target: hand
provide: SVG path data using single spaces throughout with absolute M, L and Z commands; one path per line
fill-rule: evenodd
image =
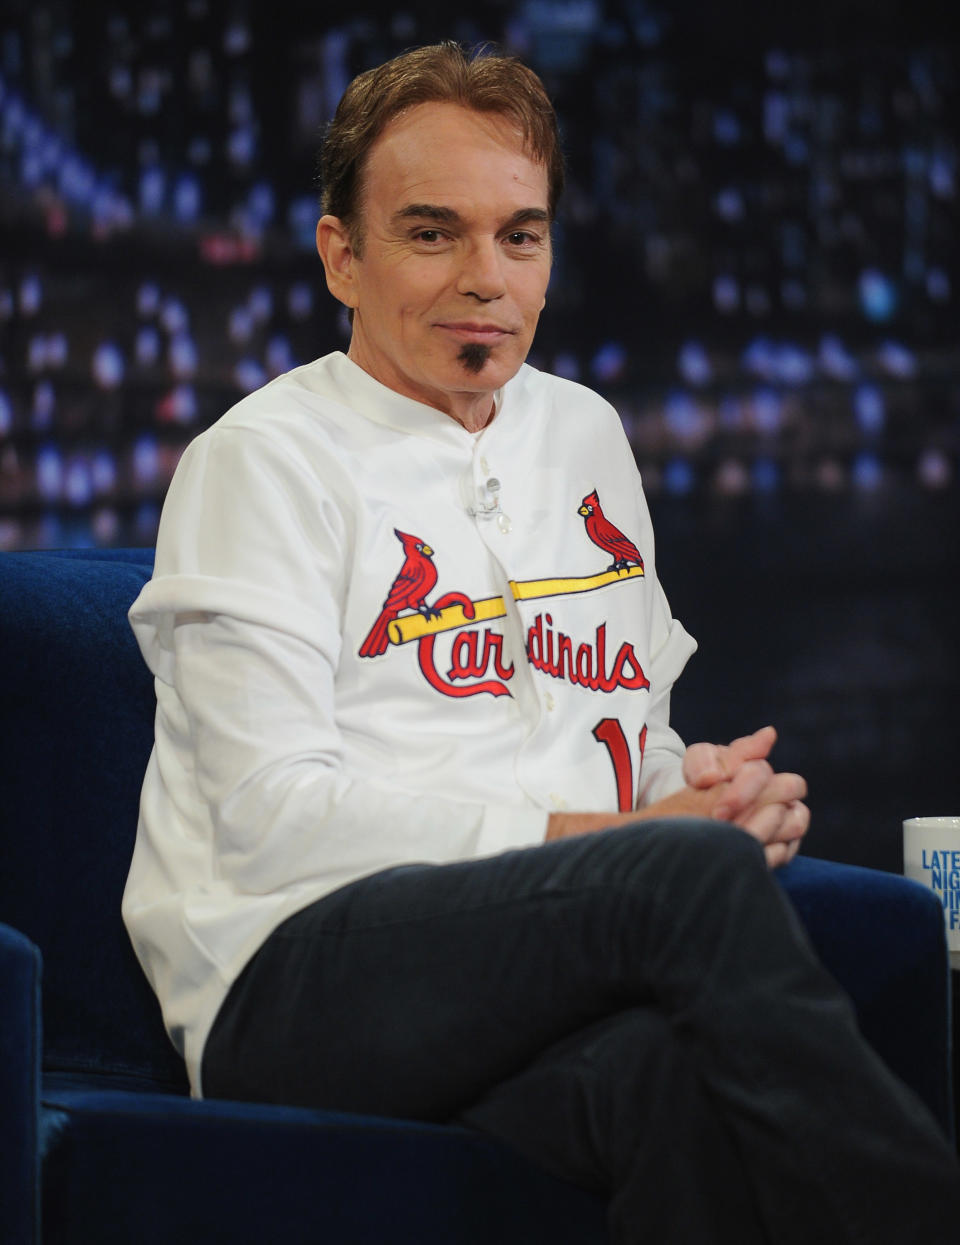
M 683 764 L 683 776 L 689 786 L 700 789 L 711 786 L 720 781 L 732 779 L 746 761 L 767 759 L 777 739 L 775 727 L 766 726 L 750 735 L 735 740 L 726 746 L 709 743 L 696 743 L 686 749 Z
M 806 782 L 796 774 L 775 774 L 767 759 L 777 739 L 775 728 L 767 726 L 726 746 L 703 743 L 691 745 L 685 754 L 683 768 L 684 778 L 691 787 L 700 790 L 722 787 L 711 816 L 738 824 L 763 842 L 770 868 L 781 865 L 793 858 L 809 825 L 809 810 L 803 802 L 807 793 Z
M 772 869 L 785 864 L 795 856 L 809 824 L 809 811 L 801 799 L 806 792 L 806 783 L 798 774 L 775 774 L 771 773 L 755 797 L 738 815 L 729 811 L 731 782 L 716 783 L 712 788 L 696 789 L 688 786 L 641 809 L 625 813 L 553 813 L 548 820 L 546 841 L 592 832 L 654 818 L 702 817 L 729 821 L 751 834 L 763 844 L 768 866 Z
M 811 816 L 804 802 L 808 787 L 800 775 L 775 773 L 766 759 L 778 737 L 772 725 L 724 746 L 698 742 L 686 750 L 683 770 L 687 785 L 679 791 L 644 808 L 628 813 L 571 813 L 550 815 L 547 840 L 627 824 L 649 818 L 697 816 L 729 821 L 755 836 L 764 846 L 769 868 L 777 868 L 795 857 Z
M 714 816 L 740 826 L 763 844 L 769 867 L 776 868 L 786 863 L 796 855 L 810 822 L 809 809 L 804 802 L 807 792 L 807 784 L 801 776 L 793 773 L 772 773 L 752 801 L 744 802 L 745 784 L 741 783 L 736 806 L 732 808 L 730 798 L 735 783 L 730 783 L 726 791 L 721 790 L 720 797 L 714 807 Z M 754 766 L 757 762 L 747 762 L 743 769 Z

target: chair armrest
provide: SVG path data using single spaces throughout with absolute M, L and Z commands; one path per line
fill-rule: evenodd
M 41 955 L 36 946 L 14 928 L 0 923 L 0 1205 L 3 1209 L 0 1237 L 4 1245 L 34 1245 L 38 1238 L 39 1172 L 38 1137 L 41 1036 L 40 1007 Z
M 897 874 L 800 856 L 777 874 L 823 963 L 854 1003 L 863 1035 L 892 1070 L 927 1104 L 949 1137 L 954 1137 L 949 963 L 941 904 L 928 889 Z

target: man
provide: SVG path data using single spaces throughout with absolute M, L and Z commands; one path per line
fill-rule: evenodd
M 847 1004 L 814 960 L 768 870 L 793 856 L 808 824 L 803 779 L 770 769 L 771 728 L 722 748 L 682 745 L 669 726 L 669 690 L 693 649 L 657 584 L 652 533 L 636 470 L 615 414 L 596 394 L 524 366 L 550 278 L 550 226 L 563 179 L 554 116 L 539 80 L 519 63 L 444 46 L 411 52 L 352 83 L 325 139 L 324 209 L 316 237 L 330 290 L 352 313 L 351 347 L 296 370 L 243 401 L 189 448 L 169 490 L 153 577 L 130 616 L 157 683 L 158 723 L 123 914 L 197 1093 L 466 1122 L 501 1138 L 559 1174 L 608 1193 L 615 1240 L 764 1241 L 945 1240 L 958 1200 L 955 1161 L 927 1115 L 861 1043 Z

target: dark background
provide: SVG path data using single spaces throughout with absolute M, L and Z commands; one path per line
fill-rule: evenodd
M 787 11 L 758 3 L 525 0 L 477 5 L 299 6 L 207 0 L 70 4 L 61 0 L 2 0 L 0 31 L 0 548 L 152 543 L 165 488 L 184 445 L 242 395 L 280 371 L 347 343 L 345 319 L 326 293 L 312 243 L 316 214 L 314 155 L 322 126 L 351 75 L 407 47 L 443 37 L 498 42 L 540 71 L 559 109 L 570 177 L 557 228 L 555 277 L 531 362 L 597 387 L 617 405 L 641 468 L 658 532 L 660 571 L 676 614 L 703 645 L 675 693 L 674 718 L 684 737 L 726 739 L 772 721 L 781 732 L 776 761 L 809 777 L 814 818 L 808 852 L 898 870 L 903 816 L 957 812 L 955 707 L 960 684 L 955 596 L 960 538 L 960 317 L 958 313 L 958 49 L 931 5 L 817 0 Z

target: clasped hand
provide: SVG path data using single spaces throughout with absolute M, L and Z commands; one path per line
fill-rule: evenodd
M 618 814 L 584 813 L 555 813 L 550 816 L 546 838 L 550 840 L 652 818 L 669 817 L 704 817 L 734 823 L 758 839 L 763 845 L 769 868 L 777 868 L 794 858 L 809 825 L 810 815 L 805 802 L 808 787 L 801 775 L 775 772 L 767 759 L 777 739 L 775 728 L 768 726 L 724 746 L 700 742 L 687 748 L 683 763 L 684 788 L 637 811 Z
M 799 774 L 775 772 L 767 760 L 778 735 L 772 726 L 767 726 L 749 736 L 742 737 L 725 746 L 703 743 L 692 744 L 685 753 L 682 773 L 688 786 L 669 799 L 682 801 L 689 796 L 700 814 L 735 824 L 748 831 L 763 844 L 770 868 L 778 867 L 794 857 L 809 826 L 810 814 L 805 803 L 807 784 Z

